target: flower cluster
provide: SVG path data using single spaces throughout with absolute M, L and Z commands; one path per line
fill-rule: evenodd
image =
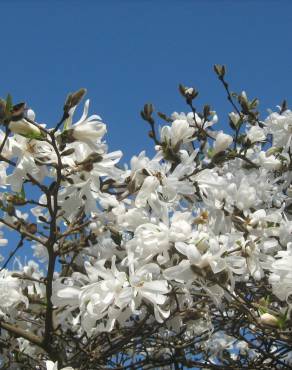
M 237 97 L 243 111 L 232 112 L 229 117 L 234 134 L 216 130 L 218 118 L 215 112 L 205 109 L 202 115 L 193 110 L 188 113 L 174 113 L 156 135 L 150 111 L 143 114 L 152 126 L 156 152 L 152 159 L 143 152 L 132 158 L 129 167 L 118 166 L 122 153 L 118 151 L 109 153 L 104 138 L 106 126 L 98 115 L 88 116 L 89 100 L 85 102 L 83 116 L 74 124 L 75 95 L 67 104 L 61 126 L 51 129 L 37 123 L 32 110 L 24 111 L 19 120 L 12 119 L 1 132 L 0 175 L 0 194 L 1 224 L 0 245 L 6 248 L 5 229 L 13 229 L 20 239 L 15 251 L 0 271 L 0 323 L 2 340 L 10 334 L 21 337 L 13 348 L 24 358 L 47 359 L 46 369 L 57 369 L 57 360 L 64 369 L 83 368 L 76 355 L 92 351 L 94 358 L 111 355 L 111 348 L 97 351 L 99 335 L 112 335 L 112 342 L 120 345 L 120 336 L 137 338 L 139 329 L 152 339 L 141 347 L 133 342 L 128 354 L 143 356 L 148 350 L 158 362 L 162 355 L 161 347 L 154 348 L 151 327 L 155 328 L 156 338 L 173 343 L 177 335 L 187 341 L 202 337 L 206 341 L 198 350 L 208 354 L 208 360 L 215 365 L 221 362 L 228 350 L 234 361 L 246 355 L 254 362 L 261 354 L 244 339 L 255 335 L 254 328 L 280 330 L 288 329 L 290 324 L 292 285 L 291 153 L 292 113 L 288 110 L 272 113 L 262 122 L 253 110 L 257 102 L 250 102 L 244 92 Z M 236 339 L 230 331 L 218 331 L 220 319 L 233 320 L 239 303 L 246 306 L 248 313 L 242 310 L 248 331 Z M 24 245 L 30 249 L 25 260 L 20 256 L 8 270 L 10 259 Z M 2 350 L 2 363 L 12 361 L 8 351 Z M 267 315 L 273 316 L 273 325 L 268 324 Z M 169 356 L 174 356 L 173 348 L 169 346 Z

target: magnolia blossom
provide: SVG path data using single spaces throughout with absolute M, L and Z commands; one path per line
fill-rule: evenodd
M 264 129 L 261 128 L 257 126 L 253 126 L 248 130 L 247 137 L 251 143 L 262 141 L 266 139 L 266 135 L 265 134 Z
M 172 123 L 171 127 L 167 126 L 164 126 L 161 131 L 161 136 L 162 140 L 167 142 L 171 146 L 175 147 L 180 143 L 184 143 L 188 142 L 192 140 L 192 137 L 195 131 L 194 127 L 190 127 L 190 126 L 187 120 L 177 119 L 172 122 Z
M 68 286 L 57 284 L 54 302 L 57 305 L 64 305 L 68 304 L 73 307 L 80 307 L 81 311 L 81 315 L 82 325 L 89 335 L 93 335 L 93 323 L 106 318 L 107 322 L 105 326 L 101 323 L 97 328 L 101 331 L 111 331 L 120 312 L 128 307 L 128 316 L 135 311 L 135 298 L 145 299 L 154 305 L 155 315 L 159 321 L 162 314 L 166 318 L 169 314 L 162 311 L 159 306 L 165 303 L 166 299 L 165 295 L 169 290 L 166 281 L 151 281 L 153 272 L 157 274 L 159 270 L 158 266 L 152 264 L 146 265 L 141 269 L 135 272 L 132 270 L 129 278 L 124 271 L 118 271 L 115 264 L 115 259 L 113 256 L 111 270 L 104 267 L 105 260 L 100 260 L 92 267 L 88 262 L 85 265 L 87 276 L 76 276 L 78 285 Z M 81 282 L 82 286 L 78 287 Z
M 21 287 L 21 281 L 18 279 L 11 276 L 11 273 L 6 270 L 2 270 L 0 273 L 0 315 L 5 317 L 8 314 L 13 314 L 13 309 L 17 309 L 15 308 L 22 303 L 28 307 L 28 298 L 23 295 Z
M 58 364 L 87 368 L 108 367 L 121 367 L 131 359 L 136 367 L 141 366 L 160 366 L 160 360 L 180 359 L 192 347 L 201 365 L 234 366 L 243 358 L 250 367 L 270 359 L 270 353 L 282 361 L 290 361 L 283 344 L 291 325 L 292 267 L 292 239 L 291 110 L 271 114 L 262 122 L 255 111 L 257 100 L 250 101 L 244 92 L 236 98 L 243 111 L 229 115 L 233 135 L 217 130 L 217 114 L 205 107 L 203 113 L 173 113 L 155 136 L 155 156 L 147 155 L 145 151 L 131 158 L 129 166 L 120 164 L 122 151 L 109 152 L 104 138 L 106 126 L 97 115 L 88 116 L 89 100 L 85 102 L 82 117 L 75 124 L 74 115 L 76 106 L 82 96 L 77 92 L 67 100 L 65 111 L 69 116 L 55 129 L 44 129 L 36 123 L 33 111 L 27 111 L 25 119 L 9 122 L 8 136 L 0 128 L 0 140 L 5 140 L 0 157 L 0 242 L 2 258 L 0 273 L 0 311 L 1 340 L 4 344 L 1 352 L 3 367 L 19 368 L 21 361 L 41 367 L 58 370 Z M 262 345 L 263 333 L 269 338 L 269 346 Z M 193 366 L 191 355 L 182 366 Z M 11 230 L 20 238 L 10 238 Z M 234 320 L 241 320 L 238 325 L 231 325 Z M 6 102 L 0 100 L 2 112 Z M 60 370 L 74 370 L 68 366 Z M 244 113 L 249 108 L 253 114 Z
M 271 113 L 265 121 L 266 129 L 268 133 L 272 134 L 273 140 L 273 145 L 277 147 L 283 147 L 286 152 L 291 146 L 292 128 L 292 113 L 290 110 L 286 110 L 281 114 L 275 112 Z
M 198 241 L 197 245 L 178 242 L 175 245 L 176 249 L 182 254 L 186 256 L 188 260 L 182 260 L 180 264 L 165 270 L 164 276 L 168 279 L 174 279 L 180 281 L 192 281 L 196 280 L 201 276 L 205 276 L 209 268 L 215 275 L 225 270 L 226 270 L 227 274 L 229 270 L 237 274 L 242 274 L 246 269 L 245 263 L 244 259 L 239 256 L 229 256 L 225 258 L 223 257 L 224 253 L 228 251 L 227 244 L 220 245 L 216 239 L 207 240 L 207 235 L 202 234 L 197 236 Z M 226 243 L 227 241 L 222 238 L 220 239 Z
M 55 363 L 52 361 L 46 361 L 46 366 L 47 370 L 75 370 L 71 367 L 65 367 L 61 369 L 58 369 L 58 362 L 55 362 Z
M 224 132 L 219 132 L 216 137 L 216 139 L 214 143 L 214 154 L 216 154 L 225 150 L 230 146 L 233 141 L 233 138 L 229 135 L 222 133 Z
M 167 281 L 163 279 L 158 280 L 154 280 L 153 277 L 160 275 L 160 269 L 157 264 L 151 263 L 147 264 L 135 271 L 133 265 L 130 265 L 130 274 L 129 279 L 132 289 L 134 300 L 132 304 L 136 305 L 139 301 L 144 299 L 152 303 L 154 307 L 154 311 L 155 317 L 157 321 L 162 323 L 165 318 L 169 317 L 170 311 L 168 310 L 163 310 L 160 306 L 164 304 L 168 300 L 166 295 L 170 290 Z M 134 303 L 135 299 L 137 301 Z
M 180 113 L 174 112 L 170 117 L 174 120 L 187 120 L 190 126 L 194 127 L 196 130 L 199 126 L 200 128 L 205 127 L 203 128 L 207 129 L 212 126 L 218 122 L 218 117 L 215 111 L 211 111 L 210 113 L 211 117 L 211 120 L 206 120 L 201 117 L 196 113 L 190 112 L 186 114 L 182 112 Z
M 279 297 L 281 300 L 285 300 L 290 303 L 290 295 L 292 295 L 292 274 L 291 270 L 292 256 L 292 242 L 287 243 L 287 251 L 280 250 L 276 255 L 277 259 L 275 259 L 271 266 L 271 271 L 272 273 L 269 278 L 270 282 L 273 286 L 273 290 L 275 295 Z
M 45 177 L 49 174 L 46 165 L 47 161 L 52 161 L 53 163 L 56 159 L 52 147 L 48 143 L 44 143 L 38 140 L 32 139 L 28 139 L 18 135 L 10 142 L 11 148 L 11 158 L 17 157 L 17 165 L 12 174 L 7 177 L 7 183 L 11 185 L 12 190 L 16 192 L 20 192 L 24 181 L 28 178 L 28 174 L 34 177 L 38 181 L 42 182 Z M 38 164 L 42 163 L 43 161 L 43 165 L 39 166 Z
M 281 159 L 276 158 L 276 156 L 274 155 L 266 155 L 268 154 L 262 151 L 261 151 L 258 156 L 257 160 L 260 165 L 264 168 L 270 170 L 278 170 L 281 168 L 282 164 L 280 160 Z
M 87 100 L 84 106 L 84 110 L 82 116 L 79 121 L 72 125 L 70 132 L 74 139 L 78 141 L 86 143 L 92 150 L 96 150 L 96 145 L 106 133 L 106 125 L 101 122 L 101 118 L 97 115 L 93 115 L 88 117 L 89 104 L 89 100 Z

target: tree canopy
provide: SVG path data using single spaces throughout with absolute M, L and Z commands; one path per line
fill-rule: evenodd
M 199 92 L 193 87 L 179 86 L 179 91 L 186 104 L 186 113 L 175 112 L 169 115 L 155 110 L 152 104 L 146 103 L 140 115 L 149 127 L 149 137 L 153 142 L 155 154 L 151 159 L 144 151 L 132 157 L 129 166 L 120 165 L 121 151 L 109 152 L 105 141 L 106 125 L 98 115 L 89 115 L 89 100 L 85 101 L 82 117 L 76 121 L 74 113 L 86 93 L 85 89 L 69 94 L 64 104 L 60 120 L 54 127 L 37 122 L 34 111 L 23 102 L 15 104 L 10 95 L 0 101 L 0 243 L 3 253 L 0 271 L 0 369 L 90 370 L 99 369 L 264 369 L 290 369 L 292 365 L 291 310 L 292 296 L 292 114 L 285 101 L 266 117 L 260 118 L 258 98 L 250 99 L 244 91 L 237 93 L 230 90 L 224 65 L 215 65 L 214 69 L 230 104 L 228 128 L 219 122 L 215 110 L 207 104 L 200 108 L 195 104 Z

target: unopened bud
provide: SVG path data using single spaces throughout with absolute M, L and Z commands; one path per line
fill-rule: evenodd
M 11 121 L 9 124 L 9 129 L 13 132 L 20 135 L 30 138 L 41 138 L 41 130 L 36 126 L 32 124 L 24 118 L 23 119 L 16 121 Z
M 0 99 L 0 121 L 1 121 L 5 118 L 5 114 L 6 102 L 4 100 Z
M 181 84 L 179 84 L 179 90 L 183 97 L 185 97 L 188 104 L 190 104 L 194 98 L 195 99 L 198 96 L 199 92 L 197 91 L 192 87 L 187 87 Z
M 154 108 L 152 104 L 150 103 L 148 103 L 144 105 L 144 112 L 147 117 L 150 117 L 152 114 L 154 110 Z
M 260 323 L 264 325 L 265 326 L 277 327 L 278 325 L 278 319 L 273 315 L 269 313 L 265 313 L 260 316 Z
M 26 116 L 29 120 L 34 121 L 35 121 L 35 113 L 32 109 L 28 109 L 26 113 Z
M 154 135 L 152 131 L 149 131 L 148 134 L 149 137 L 152 138 L 154 137 Z
M 274 147 L 269 148 L 266 152 L 266 157 L 268 157 L 281 152 L 282 150 L 282 148 Z
M 230 121 L 234 124 L 235 128 L 240 120 L 240 118 L 239 114 L 232 112 L 230 113 L 229 114 Z
M 87 90 L 83 88 L 81 88 L 76 92 L 68 95 L 64 107 L 64 112 L 67 113 L 68 113 L 70 109 L 78 105 L 84 96 L 86 94 Z
M 230 146 L 233 141 L 233 140 L 232 136 L 222 133 L 224 132 L 219 132 L 216 137 L 216 139 L 214 145 L 214 154 L 224 151 Z
M 43 216 L 41 214 L 38 218 L 40 222 L 42 222 L 47 223 L 47 219 Z
M 31 223 L 27 225 L 26 230 L 31 234 L 35 234 L 37 231 L 37 225 L 35 223 Z
M 75 149 L 74 148 L 70 148 L 66 150 L 61 153 L 61 156 L 68 156 L 74 153 L 75 151 Z
M 15 208 L 13 204 L 9 203 L 6 208 L 6 211 L 9 216 L 13 216 L 15 213 Z
M 226 72 L 226 69 L 224 65 L 216 64 L 214 66 L 214 70 L 216 74 L 217 74 L 219 78 L 223 78 Z
M 11 195 L 11 194 L 7 196 L 7 201 L 15 205 L 24 205 L 26 202 L 27 201 L 23 198 L 17 195 Z

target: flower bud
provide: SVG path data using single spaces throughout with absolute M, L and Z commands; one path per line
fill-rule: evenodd
M 268 326 L 277 327 L 278 325 L 278 320 L 274 315 L 267 313 L 265 313 L 260 316 L 260 323 L 264 325 L 264 326 Z
M 216 64 L 214 66 L 214 70 L 216 74 L 217 74 L 219 78 L 223 78 L 226 72 L 226 69 L 224 65 Z
M 247 95 L 245 91 L 242 91 L 239 97 L 240 97 L 241 100 L 247 103 L 248 103 L 248 100 Z
M 240 118 L 239 114 L 232 112 L 230 114 L 229 112 L 229 117 L 231 121 L 234 124 L 235 128 L 240 120 Z
M 66 100 L 64 107 L 64 112 L 67 113 L 71 110 L 70 109 L 78 105 L 84 96 L 86 94 L 87 90 L 83 88 L 82 88 L 77 91 L 73 93 L 69 94 Z
M 5 114 L 6 102 L 4 100 L 0 99 L 0 121 L 1 121 L 5 118 Z
M 35 138 L 41 137 L 41 133 L 40 129 L 36 126 L 27 121 L 24 117 L 20 120 L 16 121 L 12 121 L 9 123 L 9 127 L 10 131 L 15 132 L 13 133 L 19 134 L 26 137 Z
M 274 147 L 269 148 L 266 152 L 266 157 L 268 157 L 281 152 L 282 150 L 282 148 Z
M 35 113 L 32 109 L 28 109 L 26 113 L 26 117 L 32 121 L 35 121 Z
M 214 154 L 216 154 L 225 150 L 230 146 L 233 141 L 233 140 L 232 136 L 222 133 L 224 132 L 219 132 L 216 137 L 216 139 L 214 145 Z
M 185 94 L 191 95 L 192 93 L 193 95 L 194 89 L 195 88 L 189 87 L 191 88 L 186 88 L 185 90 Z
M 37 231 L 37 225 L 35 223 L 31 223 L 26 226 L 26 230 L 31 234 L 35 234 Z

